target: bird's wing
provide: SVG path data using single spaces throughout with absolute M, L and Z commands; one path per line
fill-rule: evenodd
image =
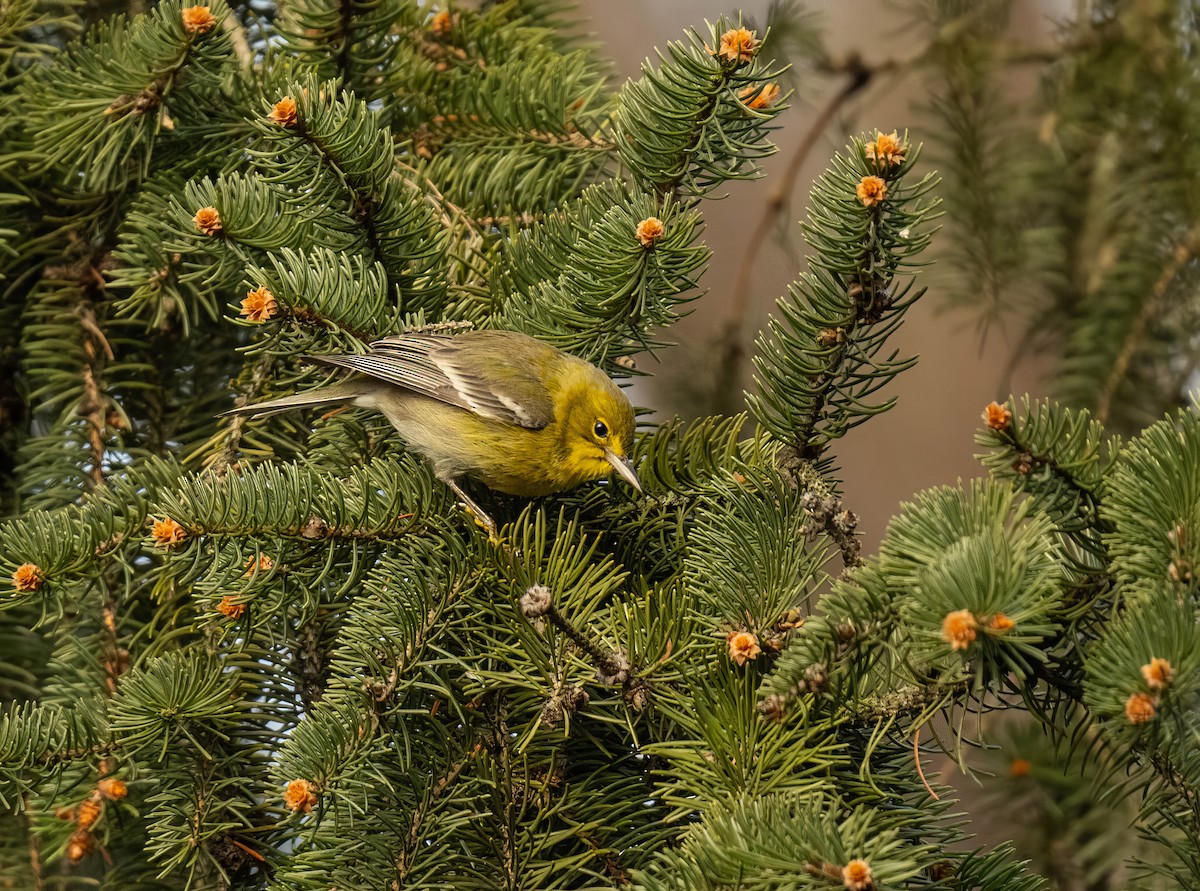
M 552 348 L 536 340 L 505 332 L 482 331 L 453 336 L 441 335 L 397 335 L 373 343 L 371 352 L 363 355 L 313 356 L 316 360 L 346 368 L 473 412 L 483 417 L 533 429 L 544 428 L 554 419 L 553 402 L 540 373 Z

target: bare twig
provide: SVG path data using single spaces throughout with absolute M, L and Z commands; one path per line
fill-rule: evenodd
M 918 727 L 913 736 L 913 743 L 914 759 L 918 775 L 922 783 L 929 794 L 934 800 L 941 800 L 929 784 L 924 774 L 920 756 L 919 743 L 920 727 Z
M 245 28 L 234 12 L 230 11 L 222 20 L 222 27 L 229 35 L 234 52 L 238 59 L 240 67 L 248 74 L 253 70 L 253 53 L 246 34 Z

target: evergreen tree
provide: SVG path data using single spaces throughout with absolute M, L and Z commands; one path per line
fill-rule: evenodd
M 1200 418 L 1178 411 L 1123 443 L 1082 412 L 1028 400 L 989 406 L 980 436 L 988 479 L 919 494 L 893 521 L 877 557 L 862 558 L 831 450 L 844 432 L 892 406 L 880 390 L 912 364 L 887 344 L 921 291 L 913 277 L 938 212 L 935 175 L 920 173 L 914 140 L 873 131 L 852 140 L 814 187 L 804 232 L 811 259 L 758 343 L 750 414 L 644 428 L 634 456 L 646 495 L 602 483 L 530 502 L 473 489 L 503 529 L 491 542 L 379 416 L 360 410 L 250 420 L 221 411 L 320 384 L 330 376 L 303 356 L 356 351 L 397 330 L 495 327 L 532 333 L 625 379 L 699 289 L 703 200 L 731 179 L 755 177 L 783 98 L 763 35 L 726 18 L 686 35 L 619 90 L 554 2 L 514 0 L 472 8 L 300 0 L 269 14 L 171 1 L 85 29 L 72 7 L 28 0 L 0 7 L 0 235 L 3 506 L 13 518 L 0 527 L 0 881 L 17 888 L 848 888 L 1042 889 L 1009 848 L 968 850 L 968 829 L 922 772 L 922 735 L 961 753 L 970 716 L 1005 707 L 1035 713 L 1053 738 L 1102 751 L 1107 789 L 1135 784 L 1139 824 L 1158 845 L 1143 863 L 1180 887 L 1200 881 L 1200 637 Z
M 1087 0 L 1041 40 L 1014 33 L 1012 0 L 937 0 L 922 9 L 931 41 L 919 57 L 928 78 L 939 159 L 947 174 L 947 214 L 957 235 L 946 244 L 958 286 L 948 289 L 947 298 L 976 308 L 984 319 L 1014 321 L 1023 329 L 1021 352 L 1045 348 L 1059 355 L 1055 388 L 1065 402 L 1087 408 L 1117 431 L 1132 433 L 1187 402 L 1196 385 L 1197 324 L 1200 319 L 1197 278 L 1200 267 L 1200 194 L 1191 145 L 1200 133 L 1200 67 L 1197 63 L 1199 5 L 1191 0 Z M 1037 81 L 1029 98 L 1014 96 L 1014 69 L 1019 66 Z

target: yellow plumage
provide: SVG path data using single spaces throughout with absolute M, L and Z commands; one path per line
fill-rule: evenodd
M 633 444 L 635 422 L 632 407 L 622 392 L 600 369 L 524 334 L 501 331 L 475 331 L 457 335 L 411 334 L 378 340 L 367 355 L 318 356 L 312 358 L 353 371 L 351 377 L 327 387 L 234 410 L 260 417 L 287 410 L 345 402 L 384 413 L 411 449 L 428 459 L 437 477 L 447 483 L 494 534 L 496 525 L 461 489 L 457 481 L 466 475 L 502 493 L 531 497 L 562 491 L 615 472 L 641 490 L 627 457 Z

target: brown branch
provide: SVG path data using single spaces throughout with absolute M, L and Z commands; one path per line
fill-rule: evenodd
M 238 19 L 236 14 L 232 10 L 222 19 L 222 26 L 229 36 L 231 43 L 240 65 L 245 73 L 250 73 L 253 68 L 253 54 L 243 25 Z
M 34 821 L 32 817 L 32 803 L 28 794 L 23 794 L 22 818 L 25 825 L 28 846 L 30 866 L 34 884 L 33 891 L 43 891 L 43 863 L 41 855 L 39 835 L 34 830 Z
M 480 747 L 476 746 L 461 759 L 453 764 L 433 785 L 419 807 L 414 810 L 406 843 L 394 864 L 398 875 L 391 883 L 392 891 L 397 891 L 408 886 L 407 882 L 412 864 L 411 862 L 421 845 L 421 828 L 427 816 L 432 803 L 454 784 L 468 764 L 480 751 Z
M 1151 321 L 1157 314 L 1169 290 L 1184 268 L 1200 251 L 1200 225 L 1196 225 L 1189 231 L 1175 248 L 1130 328 L 1104 385 L 1097 403 L 1096 418 L 1101 424 L 1106 423 L 1118 388 L 1125 378 L 1134 357 L 1148 331 Z
M 333 539 L 376 541 L 384 542 L 401 540 L 417 533 L 414 523 L 402 529 L 386 531 L 376 531 L 350 526 L 330 526 L 322 519 L 314 515 L 303 526 L 277 526 L 261 525 L 241 526 L 234 524 L 201 528 L 191 527 L 187 529 L 188 537 L 203 535 L 239 537 L 268 534 L 311 541 L 323 541 Z
M 224 447 L 204 462 L 204 467 L 211 467 L 218 477 L 224 477 L 237 463 L 241 440 L 250 417 L 246 414 L 239 413 L 232 416 L 227 431 Z M 260 395 L 263 387 L 269 379 L 274 365 L 274 356 L 267 353 L 258 360 L 253 369 L 249 386 L 235 401 L 235 406 L 239 408 L 249 404 Z
M 744 329 L 750 301 L 753 274 L 759 253 L 779 215 L 786 207 L 800 173 L 815 146 L 842 107 L 851 99 L 867 87 L 879 72 L 887 69 L 866 67 L 855 55 L 847 65 L 848 80 L 820 111 L 789 160 L 787 167 L 768 197 L 762 214 L 751 235 L 737 271 L 726 324 L 721 336 L 723 347 L 718 361 L 717 384 L 717 407 L 727 409 L 737 377 L 736 372 L 745 356 Z
M 920 727 L 918 727 L 914 733 L 913 738 L 913 747 L 914 759 L 918 775 L 924 787 L 929 794 L 935 801 L 940 799 L 928 782 L 925 776 L 921 762 L 919 746 Z
M 404 178 L 412 186 L 424 194 L 440 213 L 443 226 L 448 229 L 452 229 L 454 225 L 451 214 L 459 219 L 466 228 L 479 238 L 483 239 L 483 234 L 477 227 L 473 218 L 466 211 L 459 207 L 444 196 L 432 179 L 417 169 L 397 159 L 395 163 L 396 168 L 412 175 Z
M 437 607 L 427 610 L 423 624 L 397 658 L 393 660 L 393 664 L 387 679 L 384 683 L 365 681 L 365 685 L 377 703 L 384 703 L 393 696 L 405 671 L 424 647 L 428 637 L 449 607 L 461 597 L 473 590 L 478 576 L 472 575 L 458 581 L 450 589 L 441 603 Z

